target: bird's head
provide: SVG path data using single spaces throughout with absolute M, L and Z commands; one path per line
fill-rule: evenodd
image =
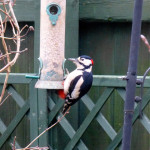
M 87 70 L 91 71 L 92 69 L 92 67 L 94 63 L 92 58 L 86 55 L 82 55 L 82 56 L 77 57 L 79 58 L 69 58 L 68 60 L 72 61 L 77 67 L 77 69 L 82 70 Z

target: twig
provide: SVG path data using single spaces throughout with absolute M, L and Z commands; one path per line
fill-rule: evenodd
M 6 88 L 9 75 L 9 72 L 7 72 L 4 83 L 3 87 L 0 98 L 0 104 L 4 96 Z
M 12 1 L 12 6 L 14 6 L 16 2 L 16 0 Z
M 24 35 L 20 35 L 23 30 L 27 27 L 27 25 L 25 26 L 20 30 L 20 28 L 17 20 L 12 7 L 13 7 L 16 1 L 17 0 L 11 1 L 13 0 L 0 0 L 0 5 L 4 6 L 2 7 L 4 8 L 0 8 L 0 10 L 5 16 L 4 21 L 2 18 L 0 13 L 0 38 L 2 39 L 2 45 L 4 49 L 5 53 L 6 54 L 2 54 L 0 50 L 0 60 L 4 61 L 4 65 L 1 69 L 0 67 L 0 72 L 6 71 L 7 72 L 6 75 L 2 91 L 0 97 L 0 107 L 4 102 L 10 95 L 6 96 L 2 103 L 2 100 L 3 98 L 5 93 L 8 79 L 11 69 L 11 68 L 16 62 L 20 54 L 21 53 L 27 50 L 27 49 L 20 51 L 21 38 L 25 36 L 26 36 L 29 31 L 33 30 L 33 27 L 29 27 L 27 31 L 26 31 Z M 6 31 L 7 25 L 7 21 L 9 21 L 12 28 L 13 37 L 5 37 L 4 35 Z M 10 47 L 7 47 L 7 45 L 5 41 L 5 39 L 8 39 L 13 40 L 16 45 L 16 50 L 12 52 Z M 15 54 L 13 59 L 11 61 L 10 56 L 11 54 Z M 5 58 L 6 56 L 6 60 Z M 9 6 L 6 6 L 7 5 Z
M 5 14 L 5 18 L 3 22 L 5 23 L 5 27 L 4 32 L 5 33 L 7 25 L 7 20 L 8 16 L 6 15 Z M 3 4 L 3 7 L 6 13 L 9 14 L 9 10 L 8 12 L 5 4 Z
M 7 72 L 4 83 L 0 98 L 0 104 L 2 100 L 5 93 L 6 88 L 9 75 L 10 71 L 10 67 L 11 66 L 7 67 Z M 8 54 L 8 49 L 5 41 L 3 37 L 2 40 L 2 44 L 4 48 L 6 54 L 7 54 L 6 58 L 7 56 L 7 64 L 11 63 L 10 62 L 10 58 Z M 3 32 L 4 29 L 2 21 L 2 18 L 0 14 L 0 19 L 2 31 L 2 34 L 1 34 L 4 38 L 4 30 Z
M 7 55 L 7 63 L 11 62 L 10 61 L 10 58 L 8 54 L 8 49 L 5 41 L 4 38 L 2 38 L 2 44 L 4 48 L 5 52 Z M 4 30 L 3 25 L 1 16 L 0 14 L 0 18 L 2 30 L 2 35 L 1 33 L 2 37 L 4 37 L 4 34 L 5 30 L 4 32 L 5 28 Z M 10 72 L 10 67 L 8 67 L 7 71 Z
M 18 52 L 14 51 L 9 52 L 11 53 L 5 54 L 0 56 L 0 60 L 7 56 L 8 55 L 14 54 L 17 53 L 22 53 L 28 50 L 26 47 L 25 49 Z
M 0 104 L 1 107 L 2 105 L 8 98 L 8 97 L 12 95 L 12 94 L 9 93 L 5 98 Z
M 70 109 L 70 106 L 68 109 L 62 117 L 57 120 L 58 121 L 54 123 L 54 124 L 47 128 L 39 135 L 30 143 L 24 148 L 22 149 L 15 149 L 18 150 L 26 150 L 27 149 L 39 138 L 46 132 L 52 128 L 60 122 L 66 115 L 66 113 L 67 115 Z
M 31 26 L 30 26 L 24 35 L 18 36 L 18 37 L 22 38 L 26 36 L 29 32 L 30 31 L 34 31 L 34 28 Z M 6 37 L 0 36 L 0 38 L 3 38 L 9 40 L 16 40 L 18 38 L 14 37 Z M 21 29 L 20 34 L 22 31 Z
M 6 17 L 3 22 L 3 23 L 7 21 L 6 18 L 8 18 L 11 25 L 14 30 L 14 24 L 13 26 L 14 23 L 10 15 L 9 14 L 10 10 L 7 12 L 3 11 L 5 10 L 0 9 L 0 11 L 4 13 L 6 16 Z
M 150 51 L 150 47 L 149 43 L 147 39 L 144 35 L 141 35 L 141 38 L 142 40 L 145 44 L 148 49 L 149 53 Z
M 48 147 L 39 147 L 38 146 L 34 147 L 26 148 L 26 150 L 46 150 L 47 149 L 48 150 L 50 148 Z M 18 150 L 23 150 L 21 149 L 15 149 Z
M 16 136 L 14 137 L 13 146 L 13 150 L 17 149 L 15 148 Z
M 19 56 L 20 46 L 20 36 L 16 36 L 17 44 L 16 52 L 17 52 L 15 56 L 12 61 L 11 61 L 6 65 L 2 68 L 1 67 L 0 72 L 2 72 L 8 68 L 9 67 L 15 64 L 15 63 Z M 11 3 L 9 3 L 9 6 L 10 10 L 14 23 L 15 26 L 17 30 L 17 35 L 20 35 L 20 29 L 16 18 L 14 12 L 12 8 Z

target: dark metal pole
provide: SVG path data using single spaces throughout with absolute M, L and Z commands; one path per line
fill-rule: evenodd
M 131 143 L 132 129 L 132 121 L 134 109 L 135 90 L 136 88 L 137 70 L 138 53 L 140 36 L 141 30 L 141 20 L 142 8 L 143 0 L 135 0 L 134 6 L 134 10 L 132 26 L 131 41 L 130 49 L 129 62 L 127 76 L 126 96 L 126 97 L 124 109 L 124 117 L 123 136 L 123 143 L 122 150 L 130 150 Z

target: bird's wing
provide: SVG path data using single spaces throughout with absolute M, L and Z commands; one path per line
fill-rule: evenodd
M 83 80 L 86 82 L 83 82 L 83 84 L 81 86 L 79 98 L 80 98 L 88 92 L 92 85 L 93 80 L 93 76 L 92 73 L 84 72 L 83 75 L 84 73 L 83 78 Z

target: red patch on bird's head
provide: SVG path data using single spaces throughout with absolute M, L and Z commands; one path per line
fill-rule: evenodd
M 91 61 L 92 65 L 94 65 L 94 62 L 92 58 Z
M 66 97 L 66 96 L 63 89 L 61 89 L 57 91 L 58 95 L 61 99 L 65 99 Z

